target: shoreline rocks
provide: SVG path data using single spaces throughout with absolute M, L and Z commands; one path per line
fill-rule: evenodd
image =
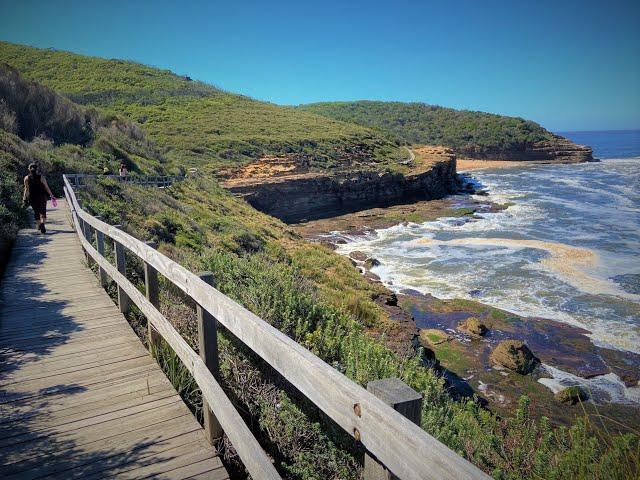
M 498 344 L 490 354 L 490 359 L 492 363 L 497 364 L 522 375 L 530 374 L 541 361 L 535 356 L 524 342 L 517 340 L 505 340 Z
M 419 342 L 422 347 L 429 349 L 441 344 L 452 340 L 451 336 L 443 330 L 437 329 L 420 329 L 419 334 Z
M 368 269 L 381 265 L 381 262 L 375 258 L 371 257 L 372 258 L 367 258 L 364 263 L 364 266 Z
M 488 329 L 486 325 L 479 319 L 475 317 L 469 317 L 458 325 L 457 329 L 462 332 L 470 335 L 474 337 L 483 337 L 487 333 Z

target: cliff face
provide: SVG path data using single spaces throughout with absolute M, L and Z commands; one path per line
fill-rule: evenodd
M 468 149 L 457 149 L 455 152 L 462 156 L 479 159 L 489 159 L 521 161 L 547 161 L 563 163 L 577 163 L 594 161 L 592 149 L 587 146 L 575 144 L 570 140 L 562 136 L 555 135 L 549 140 L 544 140 L 527 145 L 521 150 L 514 150 L 508 151 L 502 150 L 477 152 L 476 150 Z
M 454 156 L 432 162 L 426 167 L 406 175 L 365 171 L 336 174 L 310 173 L 280 176 L 267 179 L 241 179 L 225 181 L 222 185 L 233 193 L 243 197 L 255 208 L 289 223 L 329 217 L 368 208 L 390 205 L 407 201 L 440 198 L 456 190 L 456 164 Z

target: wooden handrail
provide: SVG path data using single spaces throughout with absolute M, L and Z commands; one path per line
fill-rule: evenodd
M 333 368 L 283 333 L 211 286 L 182 266 L 130 235 L 91 216 L 80 207 L 68 179 L 64 176 L 65 189 L 71 204 L 73 216 L 122 245 L 165 277 L 210 314 L 248 347 L 268 363 L 320 409 L 357 440 L 388 469 L 403 480 L 446 479 L 489 479 L 487 475 L 372 394 Z M 250 441 L 243 436 L 233 439 L 226 428 L 233 428 L 230 412 L 225 411 L 224 417 L 218 413 L 219 386 L 203 362 L 180 336 L 171 325 L 126 278 L 96 252 L 76 224 L 80 240 L 90 256 L 106 271 L 137 305 L 164 339 L 171 345 L 193 375 L 203 394 L 246 466 L 254 478 L 268 478 L 254 475 L 249 468 L 252 459 L 244 457 L 256 453 L 253 447 L 249 448 L 236 442 Z
M 179 357 L 200 388 L 203 396 L 210 405 L 215 405 L 216 416 L 252 478 L 268 480 L 282 480 L 268 457 L 244 422 L 242 418 L 202 360 L 175 329 L 172 325 L 155 307 L 122 273 L 102 256 L 84 236 L 81 227 L 82 217 L 78 215 L 77 204 L 73 190 L 69 190 L 66 184 L 67 197 L 72 199 L 72 218 L 81 243 L 87 253 L 112 279 L 136 305 L 156 330 Z
M 111 174 L 67 174 L 66 176 L 70 185 L 77 188 L 86 186 L 86 179 L 109 178 L 127 183 L 131 183 L 141 185 L 150 185 L 160 187 L 165 187 L 170 186 L 177 181 L 184 180 L 185 176 L 169 176 L 165 175 L 161 176 L 147 176 L 129 175 L 123 176 Z

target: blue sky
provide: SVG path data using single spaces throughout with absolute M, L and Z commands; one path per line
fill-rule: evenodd
M 281 104 L 295 104 L 315 101 L 369 99 L 414 101 L 521 116 L 537 121 L 554 130 L 613 129 L 640 128 L 640 2 L 636 1 L 426 1 L 351 2 L 339 1 L 246 2 L 180 1 L 62 1 L 0 0 L 0 39 L 42 47 L 50 47 L 109 58 L 129 59 L 175 71 L 229 90 Z

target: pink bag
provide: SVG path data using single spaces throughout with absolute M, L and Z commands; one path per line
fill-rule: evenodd
M 53 208 L 57 208 L 58 205 L 57 200 L 54 196 L 53 198 L 52 196 L 51 201 Z

